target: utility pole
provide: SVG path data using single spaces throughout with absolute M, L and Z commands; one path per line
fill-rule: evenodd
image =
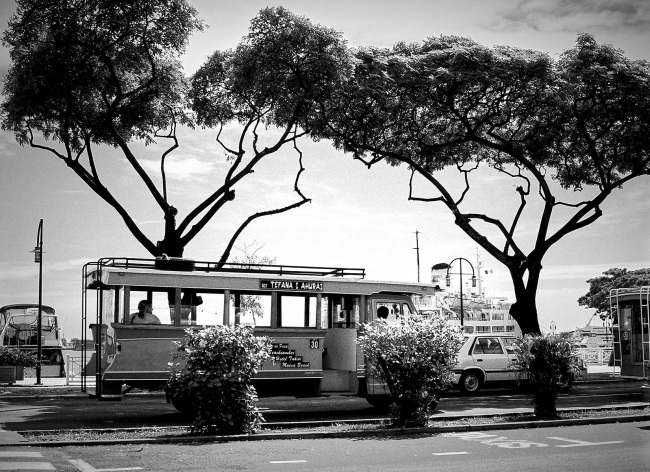
M 416 247 L 412 249 L 416 249 L 417 267 L 417 281 L 419 284 L 420 280 L 420 268 L 419 247 L 419 240 L 418 238 L 419 232 L 416 228 L 415 236 L 416 234 Z

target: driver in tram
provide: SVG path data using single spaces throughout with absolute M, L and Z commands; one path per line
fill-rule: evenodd
M 138 312 L 131 315 L 131 324 L 161 324 L 159 318 L 152 313 L 152 306 L 150 302 L 146 300 L 141 300 L 138 305 Z

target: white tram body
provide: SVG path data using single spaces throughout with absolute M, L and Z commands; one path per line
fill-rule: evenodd
M 364 280 L 364 269 L 281 266 L 219 265 L 214 263 L 179 260 L 177 265 L 155 260 L 110 258 L 86 265 L 84 269 L 83 317 L 84 327 L 92 330 L 95 352 L 86 364 L 85 375 L 96 376 L 96 395 L 101 399 L 120 399 L 125 388 L 163 389 L 170 374 L 169 365 L 187 328 L 200 329 L 204 326 L 246 324 L 253 326 L 255 335 L 268 336 L 273 342 L 273 351 L 253 379 L 259 395 L 293 394 L 301 396 L 316 395 L 326 392 L 349 392 L 372 398 L 387 393 L 378 383 L 366 378 L 365 362 L 356 341 L 362 323 L 375 320 L 378 306 L 389 307 L 389 321 L 407 313 L 416 313 L 411 295 L 435 293 L 434 285 Z M 141 299 L 150 302 L 161 324 L 131 324 L 131 317 Z M 95 317 L 89 312 L 94 304 Z

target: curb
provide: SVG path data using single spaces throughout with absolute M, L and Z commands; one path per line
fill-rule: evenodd
M 304 432 L 287 432 L 232 435 L 182 436 L 133 439 L 90 440 L 26 442 L 8 444 L 5 446 L 18 447 L 24 446 L 32 447 L 98 446 L 102 445 L 171 444 L 213 443 L 272 440 L 355 438 L 382 437 L 380 438 L 432 435 L 447 433 L 479 431 L 525 429 L 567 426 L 576 426 L 650 421 L 650 413 L 639 415 L 613 416 L 594 418 L 584 418 L 494 423 L 490 423 L 471 425 L 458 425 L 392 429 L 386 428 L 370 430 Z M 455 420 L 468 419 L 472 417 L 462 417 Z M 619 409 L 634 409 L 640 407 Z M 605 409 L 597 411 L 606 411 L 610 409 Z M 0 448 L 5 445 L 0 444 Z

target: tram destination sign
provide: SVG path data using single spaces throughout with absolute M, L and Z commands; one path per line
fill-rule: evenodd
M 302 292 L 323 292 L 323 282 L 306 281 L 296 280 L 260 280 L 260 290 L 267 290 L 291 291 Z

